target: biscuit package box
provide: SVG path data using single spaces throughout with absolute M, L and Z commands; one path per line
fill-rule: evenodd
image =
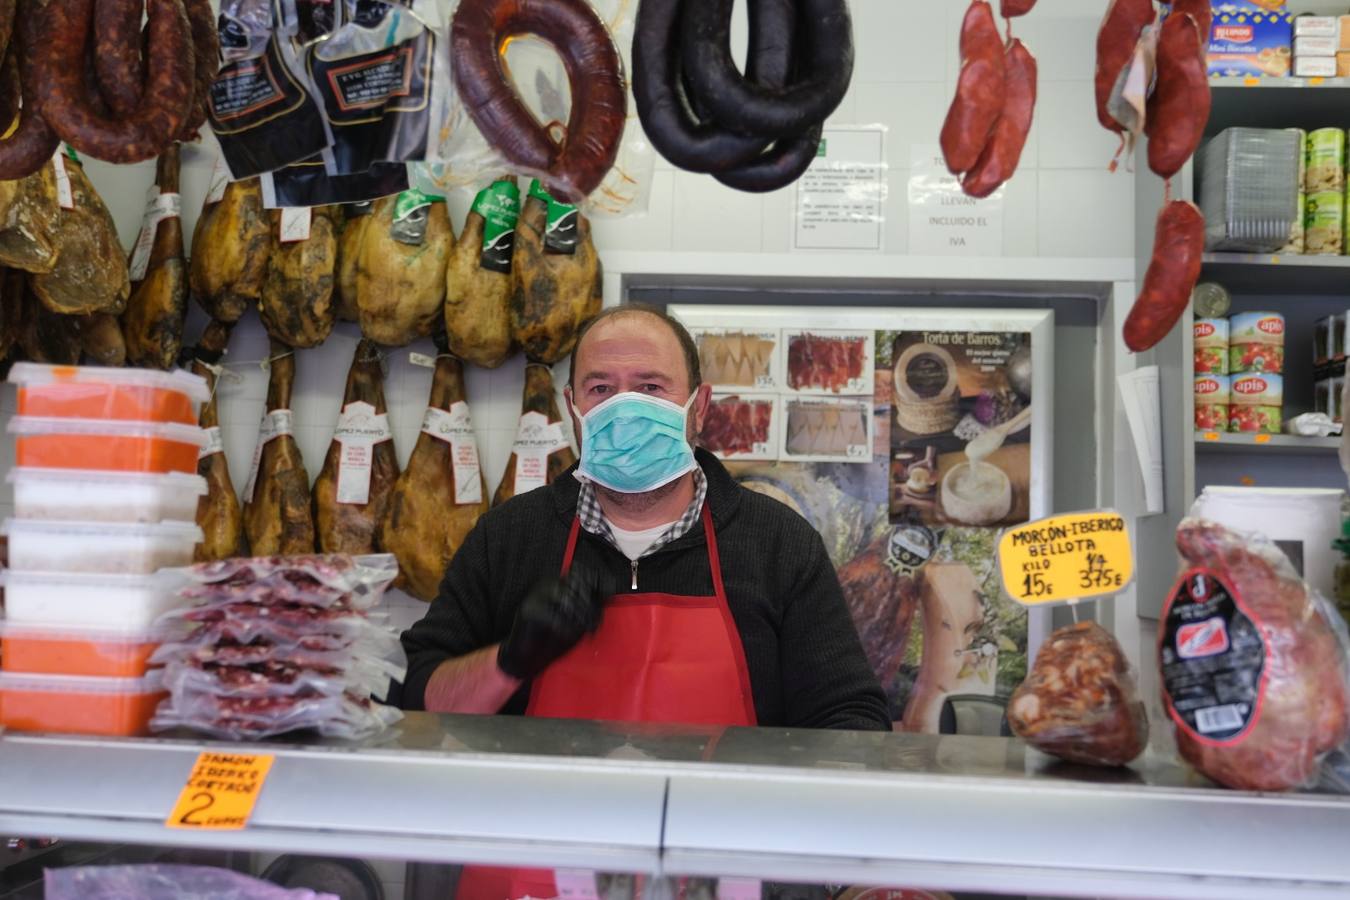
M 1212 3 L 1213 20 L 1208 49 L 1208 73 L 1212 76 L 1258 76 L 1279 77 L 1289 75 L 1292 59 L 1293 17 L 1283 0 L 1226 0 Z

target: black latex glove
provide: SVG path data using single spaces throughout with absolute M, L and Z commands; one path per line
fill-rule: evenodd
M 510 633 L 500 646 L 497 658 L 498 666 L 506 674 L 521 681 L 531 679 L 568 651 L 587 633 L 593 633 L 599 626 L 605 597 L 593 575 L 574 569 L 566 579 L 548 579 L 537 584 L 526 596 L 518 610 Z

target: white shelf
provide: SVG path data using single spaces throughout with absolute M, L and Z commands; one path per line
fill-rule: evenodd
M 1336 77 L 1317 77 L 1307 78 L 1285 77 L 1267 77 L 1235 76 L 1233 77 L 1211 77 L 1209 81 L 1212 89 L 1219 90 L 1244 89 L 1304 89 L 1308 88 L 1323 89 L 1343 89 L 1350 88 L 1350 78 Z
M 1341 438 L 1337 436 L 1322 438 L 1275 434 L 1235 433 L 1210 431 L 1196 431 L 1194 437 L 1196 452 L 1253 453 L 1282 453 L 1289 454 L 1312 453 L 1335 453 L 1340 446 Z

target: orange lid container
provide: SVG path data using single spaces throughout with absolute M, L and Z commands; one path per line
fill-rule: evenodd
M 206 431 L 197 427 L 174 423 L 168 424 L 101 419 L 47 418 L 16 416 L 9 422 L 8 431 L 16 436 L 16 462 L 18 466 L 52 468 L 164 473 L 173 472 L 196 473 L 199 449 L 207 443 Z
M 106 736 L 136 736 L 146 734 L 156 708 L 165 694 L 157 671 L 139 679 L 107 678 L 0 673 L 0 725 L 16 731 L 64 733 Z
M 18 386 L 18 414 L 24 416 L 125 420 L 195 424 L 199 405 L 209 399 L 210 393 L 205 379 L 185 371 L 162 372 L 157 370 L 45 365 L 20 361 L 11 368 L 7 379 Z
M 149 658 L 160 642 L 155 632 L 76 629 L 65 626 L 34 625 L 0 621 L 0 670 L 13 673 L 131 678 L 142 678 L 149 669 Z

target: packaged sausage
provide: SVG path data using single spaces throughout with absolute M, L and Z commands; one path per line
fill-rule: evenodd
M 1238 532 L 1204 519 L 1186 518 L 1178 528 L 1176 541 L 1184 569 L 1164 605 L 1160 619 L 1158 653 L 1164 706 L 1175 727 L 1178 749 L 1184 759 L 1212 780 L 1234 789 L 1278 791 L 1309 785 L 1317 781 L 1324 756 L 1342 746 L 1350 735 L 1350 644 L 1343 622 L 1322 596 L 1303 582 L 1279 546 L 1262 534 Z
M 339 900 L 335 894 L 315 892 L 306 888 L 287 889 L 231 870 L 199 866 L 165 864 L 78 866 L 45 869 L 45 900 L 115 900 L 132 896 L 141 900 Z
M 1138 695 L 1137 680 L 1115 638 L 1094 622 L 1082 622 L 1055 630 L 1040 649 L 1030 673 L 1010 698 L 1007 716 L 1012 732 L 1043 752 L 1080 765 L 1123 766 L 1137 757 L 1147 746 L 1149 732 L 1145 708 Z
M 395 3 L 344 1 L 333 5 L 343 11 L 343 21 L 325 40 L 312 44 L 306 52 L 306 67 L 313 92 L 322 108 L 331 145 L 323 151 L 328 174 L 360 174 L 378 162 L 406 162 L 426 160 L 431 145 L 430 136 L 439 133 L 447 117 L 451 99 L 450 56 L 444 49 L 448 30 L 447 5 L 436 0 L 401 0 Z

